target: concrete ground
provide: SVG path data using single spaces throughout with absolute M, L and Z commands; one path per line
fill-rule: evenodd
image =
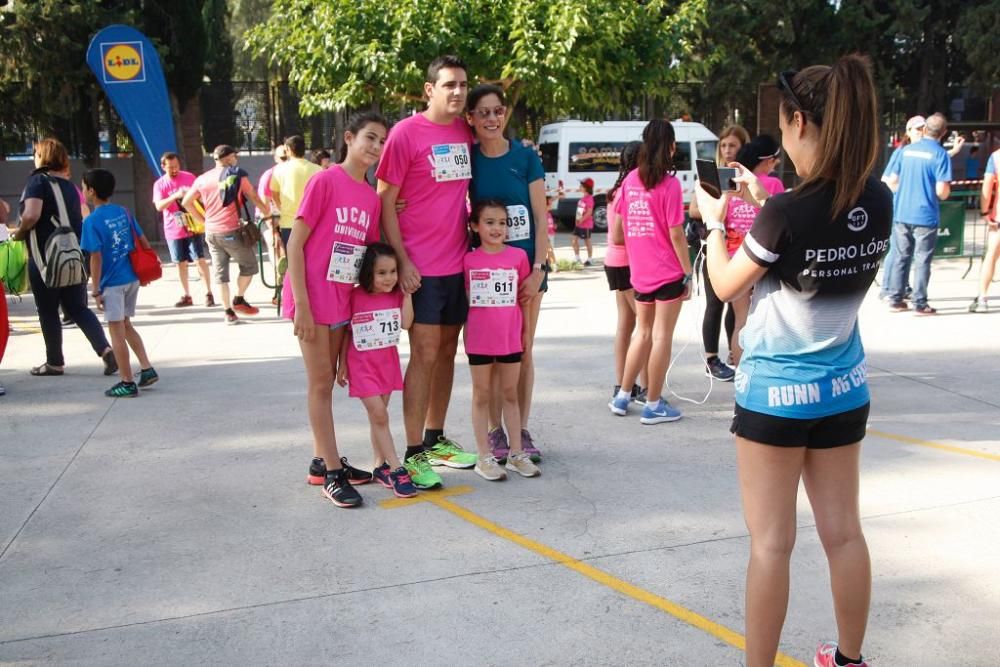
M 34 379 L 26 371 L 45 358 L 30 296 L 11 306 L 15 332 L 0 371 L 8 395 L 0 399 L 0 656 L 2 664 L 172 665 L 176 664 L 607 665 L 736 665 L 742 662 L 743 591 L 748 539 L 741 512 L 729 426 L 733 386 L 716 383 L 704 405 L 678 403 L 685 415 L 678 423 L 641 427 L 636 416 L 616 418 L 605 407 L 613 381 L 611 346 L 616 313 L 601 268 L 552 275 L 539 326 L 532 433 L 544 452 L 543 477 L 488 483 L 469 471 L 444 470 L 446 492 L 422 494 L 418 502 L 397 502 L 382 487 L 360 487 L 366 502 L 357 511 L 337 509 L 303 481 L 311 450 L 298 348 L 289 325 L 267 308 L 242 327 L 224 327 L 220 308 L 172 308 L 180 292 L 173 266 L 164 279 L 141 291 L 138 327 L 162 380 L 135 400 L 108 400 L 101 392 L 111 384 L 78 329 L 65 330 L 66 376 Z M 873 396 L 871 431 L 864 447 L 861 504 L 875 571 L 866 653 L 877 665 L 1000 665 L 1000 398 L 1000 297 L 995 314 L 971 315 L 964 311 L 975 290 L 975 272 L 963 281 L 964 259 L 935 263 L 930 302 L 941 310 L 934 319 L 889 313 L 872 292 L 861 313 Z M 803 492 L 788 614 L 781 645 L 783 665 L 809 664 L 817 640 L 836 638 L 826 565 Z M 685 305 L 677 331 L 671 390 L 698 399 L 710 389 L 699 362 L 700 299 Z M 337 388 L 334 409 L 342 450 L 356 465 L 369 463 L 368 429 L 363 407 Z M 468 366 L 460 356 L 447 431 L 471 450 Z M 391 404 L 397 445 L 402 446 L 401 402 Z M 256 282 L 249 300 L 263 305 L 271 295 Z

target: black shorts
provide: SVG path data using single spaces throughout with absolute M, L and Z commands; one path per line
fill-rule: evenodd
M 415 323 L 433 325 L 462 325 L 467 320 L 468 306 L 463 273 L 445 276 L 421 278 L 421 286 L 412 296 Z
M 861 441 L 865 436 L 870 404 L 843 413 L 815 419 L 797 419 L 774 416 L 747 410 L 736 404 L 730 432 L 740 437 L 759 443 L 782 447 L 806 447 L 812 449 L 828 449 L 852 444 Z
M 493 363 L 512 364 L 521 362 L 523 353 L 519 352 L 511 354 L 498 356 L 475 354 L 467 354 L 470 366 L 488 365 Z
M 592 232 L 592 228 L 580 228 L 578 227 L 573 229 L 573 235 L 581 239 L 587 239 L 591 237 Z
M 614 267 L 605 265 L 604 269 L 610 291 L 626 291 L 632 289 L 630 278 L 630 266 L 618 267 Z
M 663 284 L 655 290 L 649 293 L 642 293 L 637 290 L 635 292 L 635 301 L 642 303 L 651 303 L 661 301 L 673 301 L 681 298 L 684 294 L 686 289 L 686 285 L 683 279 L 672 282 Z

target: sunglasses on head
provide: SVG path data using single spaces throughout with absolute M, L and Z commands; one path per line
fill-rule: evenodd
M 779 75 L 777 84 L 780 89 L 786 91 L 792 98 L 798 108 L 802 110 L 803 106 L 792 85 L 792 79 L 799 73 L 794 70 L 787 70 L 780 73 Z

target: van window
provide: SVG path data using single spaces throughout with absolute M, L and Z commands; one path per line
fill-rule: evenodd
M 622 141 L 618 142 L 582 142 L 569 144 L 569 172 L 617 172 L 619 168 L 621 151 L 628 142 Z
M 700 141 L 696 142 L 697 159 L 711 160 L 715 160 L 718 141 L 711 140 L 713 141 Z
M 689 142 L 677 142 L 675 152 L 673 158 L 674 166 L 676 171 L 689 171 L 692 169 L 691 150 Z
M 558 143 L 543 143 L 538 146 L 541 155 L 541 159 L 544 171 L 549 173 L 558 172 Z

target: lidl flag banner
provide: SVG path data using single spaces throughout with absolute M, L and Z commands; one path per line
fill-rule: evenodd
M 130 133 L 133 141 L 155 174 L 162 175 L 159 162 L 160 155 L 166 151 L 177 151 L 170 102 L 158 53 L 148 38 L 131 26 L 113 25 L 103 29 L 93 37 L 87 52 L 87 62 Z

